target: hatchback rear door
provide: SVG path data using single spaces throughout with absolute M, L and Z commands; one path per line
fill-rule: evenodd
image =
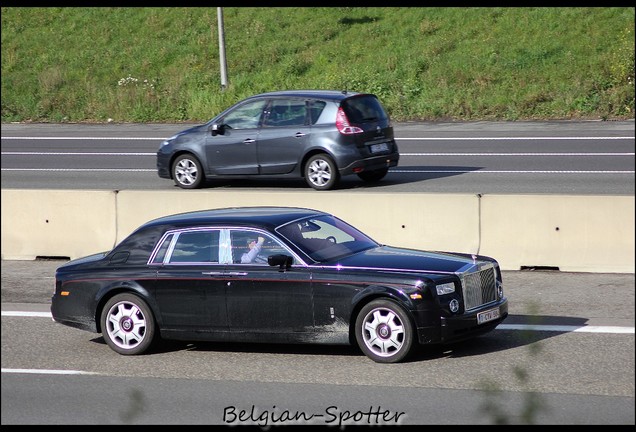
M 366 147 L 366 150 L 370 156 L 377 154 L 391 153 L 394 149 L 394 132 L 388 115 L 378 99 L 374 95 L 366 94 L 361 94 L 342 100 L 341 105 L 351 125 L 361 128 L 364 132 L 359 134 L 355 134 L 356 145 L 360 148 Z
M 292 172 L 297 166 L 309 142 L 311 130 L 307 116 L 306 100 L 299 98 L 276 98 L 271 100 L 265 112 L 262 126 L 259 134 L 257 148 L 258 161 L 260 168 L 260 174 L 286 174 Z

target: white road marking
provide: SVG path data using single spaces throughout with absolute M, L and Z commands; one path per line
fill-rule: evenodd
M 73 370 L 59 370 L 37 369 L 14 369 L 2 368 L 0 373 L 12 373 L 35 374 L 45 374 L 68 375 L 99 375 L 99 373 L 83 371 Z
M 570 153 L 566 152 L 554 153 L 516 153 L 511 153 L 400 153 L 401 156 L 467 156 L 484 156 L 489 157 L 514 156 L 528 156 L 532 157 L 539 156 L 592 156 L 596 157 L 601 156 L 635 156 L 635 152 L 611 153 Z M 156 156 L 156 153 L 128 152 L 2 152 L 1 155 L 25 155 L 48 156 L 148 156 Z
M 497 330 L 522 330 L 543 331 L 566 332 L 604 333 L 623 334 L 635 334 L 635 327 L 605 326 L 578 326 L 556 325 L 536 325 L 514 324 L 501 324 L 496 327 Z M 24 317 L 43 317 L 52 318 L 52 314 L 48 312 L 9 311 L 2 311 L 1 316 Z
M 541 137 L 521 137 L 516 136 L 512 137 L 402 137 L 404 138 L 397 137 L 393 138 L 397 141 L 400 140 L 409 140 L 414 141 L 425 140 L 429 141 L 458 140 L 470 140 L 474 141 L 491 140 L 634 140 L 635 136 L 627 137 L 623 136 L 577 137 Z M 0 139 L 5 140 L 142 140 L 163 141 L 169 138 L 145 137 L 44 137 L 4 136 Z

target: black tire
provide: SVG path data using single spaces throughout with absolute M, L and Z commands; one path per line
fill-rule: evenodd
M 333 188 L 339 181 L 339 173 L 336 165 L 332 158 L 325 154 L 318 154 L 313 156 L 306 162 L 304 175 L 307 182 L 311 187 L 317 190 L 328 190 Z
M 202 186 L 205 176 L 201 164 L 195 156 L 191 154 L 183 154 L 176 158 L 172 166 L 172 174 L 175 184 L 180 187 L 186 189 L 195 189 Z
M 377 182 L 381 180 L 385 177 L 389 170 L 388 168 L 383 168 L 378 170 L 368 171 L 364 171 L 358 174 L 359 178 L 366 182 Z
M 101 320 L 101 328 L 103 336 L 108 345 L 116 352 L 123 355 L 137 355 L 146 352 L 151 346 L 155 338 L 155 331 L 156 327 L 154 317 L 150 308 L 145 301 L 136 295 L 128 293 L 116 295 L 106 302 L 102 311 Z
M 371 302 L 362 308 L 356 319 L 355 330 L 357 343 L 366 356 L 379 363 L 396 363 L 402 361 L 411 353 L 415 339 L 414 327 L 406 311 L 395 302 L 387 299 L 379 299 Z

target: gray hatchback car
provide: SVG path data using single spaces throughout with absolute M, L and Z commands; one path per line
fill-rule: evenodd
M 378 98 L 374 94 L 328 90 L 290 90 L 265 93 L 249 97 L 237 103 L 206 123 L 180 132 L 161 143 L 156 159 L 159 178 L 173 179 L 177 186 L 187 189 L 200 188 L 208 179 L 269 178 L 304 178 L 311 187 L 317 190 L 334 189 L 342 176 L 355 174 L 365 182 L 376 182 L 384 178 L 390 168 L 398 165 L 399 155 L 390 119 Z

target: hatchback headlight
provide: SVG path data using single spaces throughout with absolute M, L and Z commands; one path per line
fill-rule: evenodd
M 447 283 L 436 285 L 437 296 L 438 295 L 442 295 L 449 294 L 455 292 L 455 284 L 451 282 L 452 283 Z

